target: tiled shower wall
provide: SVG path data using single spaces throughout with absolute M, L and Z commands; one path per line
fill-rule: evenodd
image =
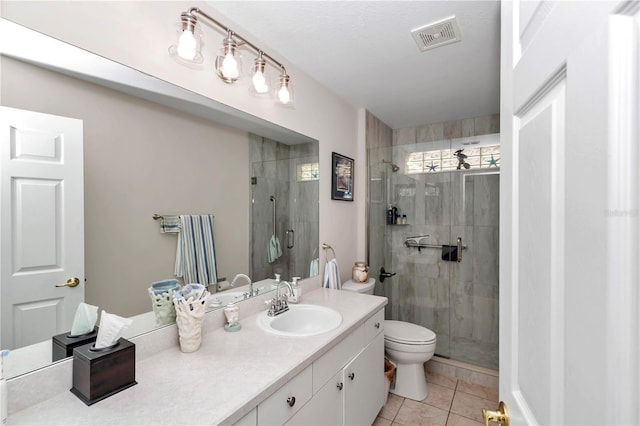
M 266 278 L 273 277 L 275 273 L 281 274 L 283 280 L 290 281 L 293 276 L 309 277 L 309 266 L 312 258 L 317 257 L 319 217 L 318 201 L 319 197 L 319 180 L 297 182 L 297 164 L 318 163 L 318 143 L 289 145 L 250 134 L 250 144 L 251 172 L 256 181 L 252 186 L 251 245 L 251 278 L 255 281 Z M 268 263 L 267 253 L 271 236 L 273 232 L 273 204 L 270 200 L 271 195 L 276 196 L 276 233 L 281 245 L 283 256 L 272 263 Z M 293 230 L 293 248 L 287 248 L 288 238 L 286 233 L 289 229 Z
M 425 326 L 436 332 L 438 340 L 436 353 L 454 359 L 493 369 L 498 368 L 498 284 L 499 174 L 495 170 L 488 174 L 486 170 L 410 175 L 404 175 L 404 158 L 407 152 L 449 148 L 450 139 L 481 134 L 495 133 L 499 131 L 499 116 L 488 116 L 437 123 L 414 128 L 391 130 L 370 114 L 367 118 L 367 138 L 369 161 L 370 193 L 369 216 L 369 260 L 371 269 L 376 275 L 381 266 L 397 275 L 376 285 L 376 293 L 389 297 L 386 314 L 387 318 L 407 321 Z M 429 235 L 428 242 L 436 245 L 449 244 L 455 245 L 457 237 L 461 236 L 466 247 L 461 264 L 441 260 L 441 250 L 408 248 L 404 246 L 405 238 L 416 235 Z M 386 225 L 386 209 L 390 202 L 408 216 L 409 225 Z M 382 163 L 383 159 L 398 164 L 400 171 L 393 173 L 390 165 Z

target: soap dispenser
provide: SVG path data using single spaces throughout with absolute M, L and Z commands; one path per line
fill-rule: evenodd
M 280 275 L 281 274 L 275 273 L 275 278 L 272 283 L 272 289 L 277 289 L 278 286 L 281 280 Z
M 300 286 L 298 283 L 298 279 L 299 281 L 300 277 L 294 277 L 293 276 L 291 285 L 293 292 L 288 298 L 288 302 L 293 303 L 298 303 L 301 301 L 301 297 L 302 291 Z

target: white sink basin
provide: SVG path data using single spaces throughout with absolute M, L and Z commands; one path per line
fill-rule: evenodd
M 268 316 L 266 311 L 262 313 L 258 316 L 256 321 L 259 327 L 268 332 L 279 335 L 303 337 L 316 335 L 330 331 L 338 327 L 342 321 L 342 315 L 333 309 L 317 305 L 303 304 L 294 305 L 290 303 L 288 311 L 273 317 Z

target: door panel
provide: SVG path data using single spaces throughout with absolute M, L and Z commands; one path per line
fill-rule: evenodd
M 70 329 L 77 305 L 84 300 L 84 224 L 82 122 L 79 120 L 5 107 L 1 107 L 0 130 L 0 208 L 1 212 L 0 233 L 0 265 L 1 295 L 0 318 L 2 347 L 11 349 L 39 342 Z M 81 284 L 76 287 L 55 287 L 73 277 L 79 278 Z
M 640 193 L 638 135 L 638 8 L 638 2 L 541 2 L 533 13 L 516 2 L 502 2 L 501 135 L 502 139 L 500 299 L 500 398 L 507 403 L 513 424 L 636 424 L 640 422 L 638 381 L 640 360 L 638 269 L 640 234 L 638 227 L 638 200 Z

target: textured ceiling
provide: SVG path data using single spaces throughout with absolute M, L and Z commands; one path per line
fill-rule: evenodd
M 499 113 L 499 65 L 500 1 L 210 1 L 211 5 L 222 15 L 251 33 L 253 40 L 276 50 L 281 57 L 307 73 L 353 106 L 365 108 L 393 128 L 412 127 L 440 121 Z M 419 51 L 410 33 L 414 29 L 452 15 L 456 16 L 462 35 L 462 41 L 423 52 Z M 296 97 L 306 96 L 298 91 Z

